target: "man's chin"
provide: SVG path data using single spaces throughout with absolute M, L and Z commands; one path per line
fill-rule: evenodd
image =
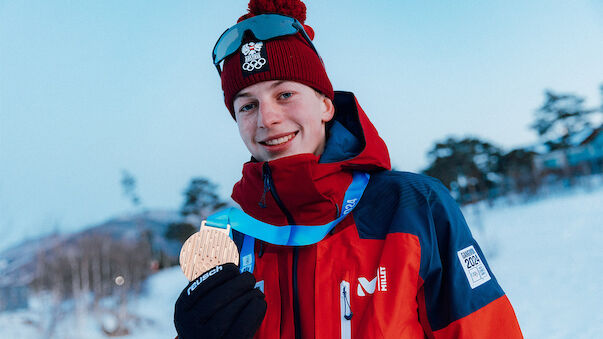
M 267 154 L 263 154 L 258 157 L 253 157 L 257 160 L 262 162 L 265 161 L 272 161 L 280 159 L 291 156 L 297 155 L 296 153 L 292 152 L 278 152 L 280 153 Z

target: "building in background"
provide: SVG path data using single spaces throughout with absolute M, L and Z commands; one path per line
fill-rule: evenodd
M 571 138 L 571 145 L 570 147 L 549 152 L 544 152 L 534 157 L 534 167 L 541 178 L 554 177 L 573 177 L 594 174 L 603 172 L 603 125 L 596 128 L 589 128 L 582 133 L 578 134 Z

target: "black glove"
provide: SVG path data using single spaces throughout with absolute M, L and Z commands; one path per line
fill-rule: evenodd
M 195 279 L 183 290 L 175 304 L 174 322 L 179 338 L 184 339 L 206 338 L 210 339 L 219 338 L 252 338 L 265 316 L 267 305 L 264 299 L 264 295 L 260 290 L 255 288 L 255 277 L 249 272 L 239 273 L 239 269 L 235 264 L 229 263 L 223 265 L 219 265 Z

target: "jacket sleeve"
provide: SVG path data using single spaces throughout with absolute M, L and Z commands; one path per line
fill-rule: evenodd
M 446 339 L 451 338 L 503 338 L 508 339 L 523 338 L 512 306 L 491 271 L 480 248 L 472 236 L 460 209 L 445 187 L 439 182 L 432 186 L 427 198 L 425 216 L 429 224 L 420 236 L 421 254 L 417 300 L 419 308 L 419 319 L 428 338 Z

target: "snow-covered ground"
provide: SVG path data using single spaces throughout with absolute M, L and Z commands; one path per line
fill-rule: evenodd
M 603 237 L 603 189 L 590 192 L 580 190 L 524 204 L 508 205 L 500 202 L 492 209 L 482 206 L 469 206 L 464 209 L 465 215 L 496 276 L 512 303 L 526 338 L 597 338 L 603 333 L 602 289 Z M 176 334 L 173 328 L 173 304 L 180 291 L 186 284 L 186 280 L 178 267 L 158 272 L 147 281 L 146 294 L 130 305 L 131 311 L 139 317 L 131 335 L 123 337 L 129 339 L 173 338 Z M 33 310 L 0 313 L 0 338 L 39 338 L 44 336 L 33 325 L 42 319 L 40 315 L 43 307 L 33 302 Z M 97 320 L 91 316 L 77 320 L 72 315 L 67 317 L 55 328 L 56 338 L 67 338 L 104 339 Z
M 474 207 L 467 207 L 464 212 L 475 236 L 482 247 L 494 273 L 513 305 L 525 338 L 600 338 L 603 332 L 603 192 L 600 188 L 593 192 L 580 191 L 558 195 L 523 205 L 499 206 L 490 210 L 482 207 L 482 213 L 476 214 Z
M 137 316 L 129 320 L 128 326 L 131 331 L 129 335 L 118 337 L 126 339 L 160 339 L 173 338 L 177 335 L 173 325 L 173 311 L 174 303 L 180 292 L 188 282 L 179 267 L 174 267 L 160 271 L 146 280 L 145 293 L 136 300 L 131 300 L 128 305 L 129 313 Z M 50 338 L 43 329 L 47 329 L 51 318 L 50 311 L 52 302 L 51 298 L 36 296 L 30 299 L 30 308 L 26 310 L 0 313 L 0 338 Z M 112 313 L 96 314 L 88 313 L 78 318 L 73 312 L 62 312 L 57 316 L 59 320 L 52 332 L 52 338 L 65 339 L 107 339 L 102 330 L 102 326 L 108 329 L 115 328 L 116 318 Z M 66 304 L 65 308 L 72 311 L 74 306 Z

